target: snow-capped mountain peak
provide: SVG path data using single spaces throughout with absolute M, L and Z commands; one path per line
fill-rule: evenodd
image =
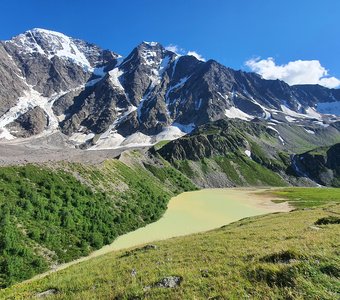
M 5 42 L 0 42 L 0 61 L 6 63 L 0 66 L 0 88 L 0 137 L 3 129 L 2 137 L 23 137 L 48 133 L 58 130 L 69 136 L 71 141 L 78 140 L 82 136 L 82 142 L 86 142 L 95 135 L 97 143 L 112 144 L 109 139 L 118 137 L 117 146 L 126 138 L 129 144 L 133 139 L 128 136 L 147 136 L 154 142 L 161 138 L 165 138 L 164 130 L 178 136 L 177 131 L 168 129 L 175 124 L 198 126 L 224 118 L 237 118 L 247 120 L 262 120 L 272 127 L 281 124 L 289 123 L 307 128 L 325 128 L 340 119 L 336 116 L 324 116 L 311 108 L 316 107 L 321 112 L 322 106 L 333 107 L 328 113 L 332 113 L 336 103 L 340 103 L 340 90 L 333 90 L 316 86 L 290 86 L 280 80 L 265 80 L 254 74 L 228 68 L 212 60 L 204 62 L 189 54 L 180 56 L 156 42 L 142 42 L 124 59 L 115 53 L 78 39 L 71 38 L 61 33 L 36 27 Z M 39 130 L 31 130 L 35 125 L 39 125 Z
M 58 32 L 39 28 L 35 28 L 26 32 L 15 37 L 9 42 L 13 44 L 19 48 L 20 53 L 25 54 L 33 54 L 38 53 L 48 57 L 49 60 L 56 56 L 60 58 L 69 60 L 81 66 L 90 71 L 92 71 L 93 67 L 87 58 L 84 52 L 79 49 L 76 40 Z
M 144 41 L 141 43 L 144 44 L 148 45 L 152 47 L 153 47 L 161 45 L 157 42 L 151 41 L 152 42 Z

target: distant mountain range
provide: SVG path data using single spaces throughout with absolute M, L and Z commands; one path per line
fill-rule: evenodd
M 153 42 L 144 42 L 139 45 L 125 58 L 116 53 L 81 40 L 68 37 L 61 33 L 40 29 L 32 29 L 7 41 L 0 42 L 0 140 L 8 140 L 35 136 L 39 137 L 59 131 L 65 134 L 70 146 L 93 149 L 106 149 L 123 147 L 151 145 L 163 140 L 172 140 L 178 138 L 207 123 L 227 118 L 235 118 L 251 121 L 260 120 L 266 122 L 267 126 L 277 131 L 277 124 L 292 124 L 303 127 L 311 136 L 318 130 L 340 120 L 340 90 L 327 88 L 317 85 L 304 85 L 290 86 L 281 80 L 264 80 L 257 74 L 233 70 L 213 60 L 204 62 L 191 55 L 179 55 L 164 48 L 161 44 Z

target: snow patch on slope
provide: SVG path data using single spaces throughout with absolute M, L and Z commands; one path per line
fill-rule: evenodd
M 114 149 L 118 147 L 125 139 L 124 137 L 117 133 L 116 126 L 118 125 L 126 119 L 128 115 L 129 115 L 138 109 L 134 106 L 129 106 L 127 110 L 123 109 L 117 108 L 118 113 L 118 117 L 100 137 L 95 145 L 90 148 L 90 150 L 103 149 Z
M 14 106 L 0 118 L 0 127 L 3 131 L 0 135 L 0 139 L 3 138 L 10 140 L 15 138 L 6 128 L 6 126 L 17 119 L 21 115 L 32 109 L 37 106 L 41 107 L 45 112 L 48 116 L 48 128 L 42 134 L 49 134 L 55 132 L 59 126 L 59 122 L 52 109 L 53 104 L 55 100 L 56 100 L 65 93 L 54 94 L 51 98 L 47 98 L 42 96 L 30 86 L 30 90 L 26 91 L 24 96 L 19 98 L 18 103 Z
M 308 107 L 306 110 L 306 114 L 309 118 L 310 117 L 320 120 L 322 119 L 322 117 L 314 108 Z
M 268 128 L 279 134 L 279 131 L 275 128 L 272 126 L 267 126 L 267 128 Z
M 21 48 L 22 53 L 30 54 L 38 52 L 39 53 L 47 56 L 49 60 L 55 56 L 65 59 L 65 58 L 83 67 L 87 71 L 94 71 L 90 63 L 87 59 L 84 53 L 80 51 L 76 44 L 74 43 L 73 39 L 61 33 L 53 31 L 37 28 L 35 28 L 17 36 L 11 41 L 16 45 Z
M 169 100 L 168 98 L 170 94 L 173 91 L 181 87 L 187 82 L 190 77 L 191 76 L 188 76 L 181 78 L 177 83 L 169 88 L 165 96 L 166 99 L 166 103 L 169 104 Z
M 187 134 L 192 132 L 195 128 L 197 126 L 193 123 L 185 124 L 186 125 L 178 123 L 174 123 L 171 125 L 180 129 L 180 131 L 181 131 Z
M 199 110 L 201 108 L 202 102 L 202 98 L 200 98 L 200 99 L 195 101 L 195 110 Z
M 98 76 L 99 77 L 94 79 L 90 81 L 88 81 L 85 85 L 85 87 L 88 87 L 93 86 L 101 80 L 102 80 L 107 73 L 107 72 L 104 71 L 105 67 L 99 67 L 101 68 L 96 68 L 93 70 L 93 74 L 96 76 Z
M 154 41 L 149 42 L 147 41 L 143 41 L 143 43 L 153 47 L 158 45 L 158 42 L 152 42 Z
M 172 125 L 165 128 L 164 129 L 161 133 L 157 134 L 155 141 L 157 142 L 165 140 L 174 140 L 184 136 L 187 132 L 184 130 L 187 129 L 182 127 L 183 130 L 182 130 L 177 126 Z
M 304 128 L 307 133 L 315 135 L 315 132 L 311 130 Z
M 244 151 L 246 155 L 250 158 L 251 158 L 251 151 L 250 150 L 246 150 Z
M 277 129 L 270 125 L 271 126 L 267 126 L 267 128 L 277 133 L 278 135 L 278 137 L 280 141 L 282 144 L 283 146 L 285 143 L 283 139 L 280 134 L 280 133 Z
M 310 107 L 306 108 L 306 114 L 299 113 L 292 110 L 285 105 L 282 105 L 280 106 L 282 111 L 286 116 L 285 117 L 288 122 L 292 122 L 296 121 L 296 117 L 298 119 L 315 119 L 322 120 L 322 116 L 314 109 Z
M 254 118 L 252 116 L 247 114 L 239 109 L 235 107 L 231 107 L 230 109 L 226 109 L 225 112 L 225 116 L 232 119 L 235 118 L 236 118 L 248 121 Z
M 278 137 L 282 144 L 283 145 L 285 145 L 284 139 L 279 135 Z
M 157 66 L 160 62 L 160 59 L 157 58 L 157 52 L 153 50 L 149 49 L 143 49 L 141 52 L 141 57 L 143 58 L 143 62 L 145 65 L 154 66 L 156 64 Z
M 296 119 L 289 116 L 285 116 L 285 119 L 289 122 L 295 122 L 296 120 Z
M 125 138 L 123 142 L 122 142 L 120 146 L 136 147 L 145 146 L 152 146 L 152 142 L 151 141 L 152 139 L 153 138 L 140 132 L 137 132 Z
M 113 85 L 118 88 L 118 89 L 123 91 L 124 89 L 120 81 L 120 77 L 125 73 L 118 68 L 114 68 L 113 70 L 109 71 L 110 79 Z
M 282 105 L 280 106 L 283 113 L 289 116 L 293 117 L 297 117 L 297 118 L 301 117 L 302 114 L 300 114 L 292 110 L 285 105 Z
M 160 63 L 158 74 L 160 80 L 162 76 L 169 66 L 169 61 L 170 63 L 171 58 L 170 56 L 166 56 L 161 62 L 161 65 Z
M 161 132 L 156 135 L 149 136 L 144 134 L 140 132 L 135 133 L 125 137 L 117 133 L 113 126 L 110 132 L 101 136 L 96 145 L 93 146 L 88 150 L 109 149 L 127 148 L 138 147 L 149 147 L 154 145 L 161 141 L 168 140 L 172 140 L 177 139 L 191 132 L 195 128 L 195 124 L 183 124 L 175 123 L 170 126 L 165 127 Z

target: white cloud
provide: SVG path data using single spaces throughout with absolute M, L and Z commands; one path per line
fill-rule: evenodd
M 276 65 L 274 58 L 270 57 L 262 60 L 260 58 L 252 59 L 246 61 L 245 65 L 255 72 L 261 75 L 265 79 L 278 79 L 282 80 L 286 82 L 290 85 L 301 84 L 319 84 L 329 88 L 335 88 L 340 87 L 340 80 L 334 77 L 330 77 L 327 70 L 322 66 L 318 60 L 303 61 L 303 60 L 292 61 L 287 64 L 283 65 Z
M 195 51 L 188 51 L 187 54 L 188 55 L 194 56 L 195 57 L 199 60 L 204 61 L 206 61 L 204 57 Z
M 201 55 L 195 51 L 187 51 L 186 53 L 186 50 L 178 46 L 178 45 L 171 44 L 165 47 L 166 51 L 167 50 L 175 53 L 182 56 L 183 55 L 188 55 L 196 57 L 197 59 L 202 61 L 206 61 L 206 59 Z
M 165 47 L 165 49 L 169 51 L 173 52 L 180 55 L 184 54 L 185 51 L 177 45 L 171 44 Z
M 324 77 L 319 80 L 319 84 L 325 86 L 325 87 L 334 88 L 339 88 L 340 86 L 340 80 L 334 77 Z

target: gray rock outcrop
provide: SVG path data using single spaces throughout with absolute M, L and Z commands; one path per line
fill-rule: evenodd
M 25 113 L 21 115 L 14 121 L 10 123 L 7 127 L 12 135 L 18 137 L 25 138 L 42 133 L 47 127 L 49 121 L 48 117 L 43 109 L 37 106 L 36 106 Z

